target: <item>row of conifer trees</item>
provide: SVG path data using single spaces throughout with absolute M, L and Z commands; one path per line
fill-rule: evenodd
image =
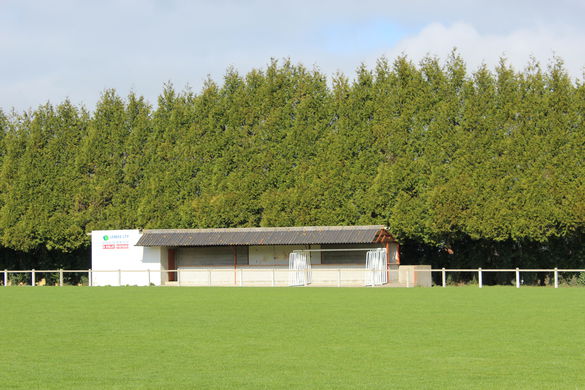
M 0 112 L 0 223 L 1 267 L 89 266 L 87 233 L 95 229 L 384 224 L 402 241 L 403 261 L 441 266 L 585 266 L 585 84 L 571 79 L 558 58 L 545 68 L 535 62 L 518 72 L 502 61 L 493 71 L 484 66 L 471 72 L 456 54 L 444 62 L 428 57 L 416 65 L 403 56 L 391 62 L 381 59 L 373 69 L 361 66 L 352 81 L 340 74 L 332 77 L 287 61 L 273 61 L 266 67 L 242 75 L 230 68 L 220 84 L 208 79 L 200 92 L 178 91 L 166 84 L 155 107 L 134 93 L 122 99 L 114 90 L 105 90 L 93 111 L 66 101 L 56 105 L 46 104 L 24 112 Z

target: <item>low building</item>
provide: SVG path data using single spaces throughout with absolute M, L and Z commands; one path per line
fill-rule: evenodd
M 291 285 L 291 272 L 303 272 L 303 284 L 320 285 L 365 285 L 370 275 L 366 269 L 366 253 L 384 253 L 384 284 L 405 284 L 399 277 L 405 272 L 398 272 L 400 261 L 398 243 L 384 226 L 294 227 L 260 228 L 192 229 L 92 231 L 92 285 L 191 285 L 282 286 Z M 302 253 L 307 266 L 301 270 L 292 270 L 291 254 Z M 413 276 L 411 285 L 417 285 Z

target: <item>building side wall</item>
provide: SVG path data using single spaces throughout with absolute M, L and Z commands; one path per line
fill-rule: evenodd
M 398 272 L 399 274 L 399 283 L 406 287 L 432 287 L 431 265 L 401 265 Z
M 161 269 L 161 278 L 161 283 L 164 284 L 168 282 L 169 278 L 169 276 L 167 272 L 163 272 L 168 270 L 169 269 L 168 264 L 168 248 L 164 247 L 150 247 L 153 249 L 157 250 L 160 257 Z
M 399 264 L 399 247 L 398 243 L 394 242 L 388 244 L 389 252 L 389 263 L 392 264 Z
M 118 270 L 127 271 L 141 271 L 152 270 L 150 283 L 157 285 L 161 283 L 160 274 L 161 265 L 159 248 L 146 248 L 135 245 L 141 235 L 139 230 L 103 230 L 92 232 L 92 285 L 96 286 L 139 285 L 149 285 L 149 278 L 147 272 L 118 272 Z

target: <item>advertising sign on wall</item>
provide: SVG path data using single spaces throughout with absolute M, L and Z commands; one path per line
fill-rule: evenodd
M 128 233 L 122 233 L 120 232 L 115 234 L 109 234 L 107 233 L 100 237 L 103 241 L 102 245 L 102 249 L 107 250 L 128 250 L 129 246 L 130 234 Z

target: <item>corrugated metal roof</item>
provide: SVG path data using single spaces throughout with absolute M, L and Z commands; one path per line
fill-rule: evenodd
M 382 225 L 372 225 L 370 226 L 334 226 L 300 227 L 254 228 L 199 229 L 177 229 L 145 230 L 136 245 L 149 247 L 154 246 L 176 247 L 183 246 L 226 246 L 249 245 L 298 245 L 321 244 L 342 244 L 375 243 L 380 234 L 391 237 Z

